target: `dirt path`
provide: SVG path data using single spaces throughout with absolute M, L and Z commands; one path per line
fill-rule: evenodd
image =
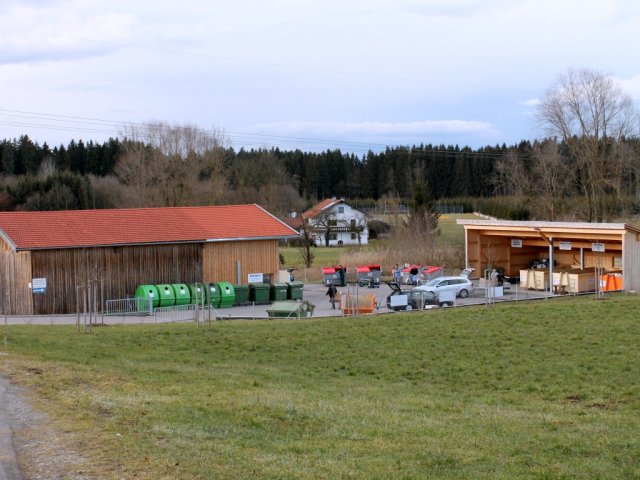
M 23 389 L 11 383 L 0 374 L 0 480 L 30 480 L 41 479 L 52 480 L 56 479 L 85 480 L 91 478 L 82 472 L 83 458 L 67 447 L 64 434 L 51 428 L 46 416 L 34 410 L 29 404 L 26 393 Z

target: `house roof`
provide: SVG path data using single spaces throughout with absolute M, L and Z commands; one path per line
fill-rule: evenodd
M 344 199 L 331 198 L 333 199 L 326 199 L 322 201 L 303 213 L 302 216 L 306 218 L 314 218 L 319 215 L 324 211 L 340 203 L 344 203 Z
M 284 238 L 298 236 L 297 232 L 256 204 L 243 205 L 92 210 L 21 212 L 0 212 L 0 234 L 8 244 L 17 250 L 51 249 L 146 244 L 230 241 Z

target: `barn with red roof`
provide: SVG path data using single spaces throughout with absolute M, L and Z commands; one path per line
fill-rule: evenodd
M 4 312 L 18 315 L 71 313 L 78 311 L 77 288 L 86 282 L 99 280 L 106 299 L 127 298 L 141 284 L 183 283 L 225 281 L 246 284 L 248 273 L 276 274 L 279 268 L 278 244 L 280 240 L 298 236 L 297 232 L 259 206 L 245 205 L 27 212 L 0 212 L 0 289 Z M 46 279 L 46 291 L 42 294 L 35 294 L 31 288 L 32 279 Z

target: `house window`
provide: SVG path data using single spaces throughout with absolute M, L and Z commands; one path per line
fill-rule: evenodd
M 344 212 L 344 208 L 343 206 L 339 206 L 338 209 L 338 213 L 343 214 Z
M 331 220 L 328 220 L 327 225 L 330 227 L 337 226 L 337 220 L 333 219 L 329 219 Z
M 351 240 L 356 240 L 357 238 L 357 234 L 355 233 L 351 233 Z
M 329 240 L 337 240 L 337 234 L 333 233 L 329 234 Z
M 351 219 L 351 228 L 354 229 L 356 228 L 356 219 Z

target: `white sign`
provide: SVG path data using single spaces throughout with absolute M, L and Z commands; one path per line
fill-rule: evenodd
M 514 248 L 522 248 L 523 244 L 523 243 L 522 239 L 512 239 L 511 242 L 511 247 Z
M 571 250 L 571 242 L 564 241 L 560 241 L 562 242 L 559 242 L 559 250 Z
M 248 274 L 248 283 L 263 283 L 263 274 L 261 273 L 252 273 Z
M 595 252 L 605 252 L 605 244 L 603 243 L 592 243 L 592 251 Z
M 47 279 L 45 278 L 36 278 L 32 279 L 32 287 L 33 289 L 40 288 L 45 288 L 46 290 L 47 284 Z
M 45 293 L 47 286 L 47 282 L 46 278 L 33 278 L 31 284 L 32 292 L 35 293 Z

